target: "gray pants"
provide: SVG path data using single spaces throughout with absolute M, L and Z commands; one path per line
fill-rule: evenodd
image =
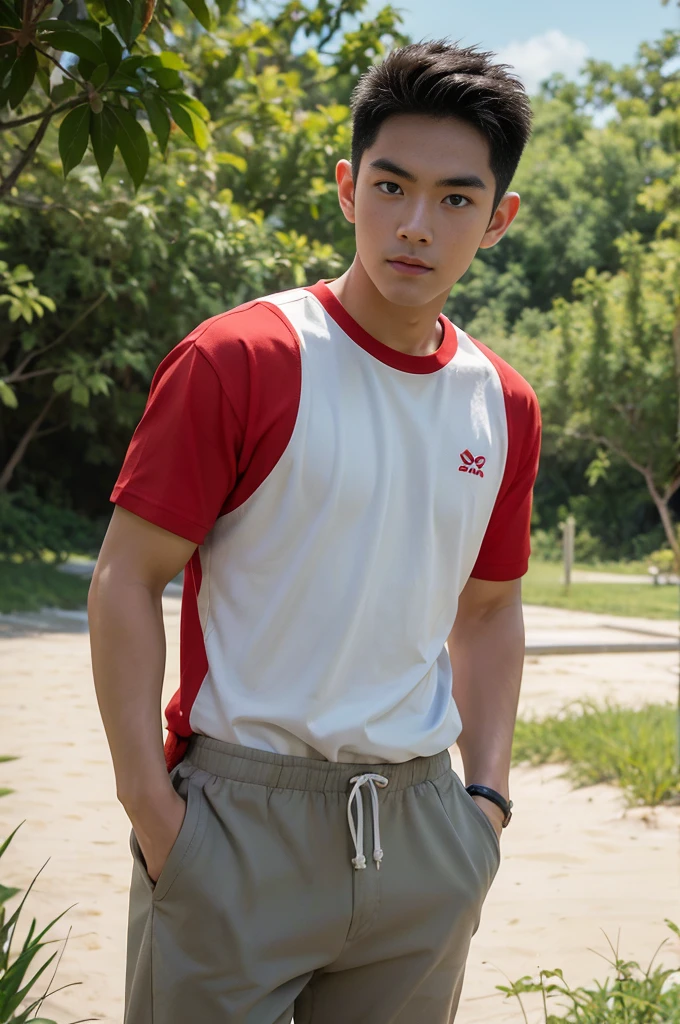
M 290 1024 L 294 1013 L 297 1024 L 451 1024 L 458 1005 L 470 940 L 478 928 L 482 904 L 500 864 L 499 844 L 493 827 L 451 768 L 448 752 L 397 764 L 366 765 L 329 762 L 272 754 L 195 735 L 183 760 L 171 773 L 172 786 L 188 802 L 183 826 L 155 886 L 149 877 L 134 831 L 130 839 L 134 862 L 130 894 L 125 1024 Z

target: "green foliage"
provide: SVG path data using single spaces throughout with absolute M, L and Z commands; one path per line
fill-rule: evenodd
M 349 94 L 358 74 L 402 37 L 397 13 L 389 6 L 369 18 L 366 0 L 283 0 L 256 9 L 225 1 L 208 7 L 211 23 L 197 4 L 154 7 L 148 0 L 88 0 L 78 11 L 53 0 L 37 29 L 37 70 L 19 108 L 6 107 L 8 120 L 25 122 L 0 134 L 0 171 L 10 183 L 0 215 L 0 246 L 35 276 L 31 284 L 56 305 L 42 318 L 31 302 L 0 339 L 0 492 L 33 481 L 40 490 L 57 478 L 77 508 L 101 515 L 156 366 L 169 349 L 201 320 L 257 295 L 339 273 L 354 254 L 354 239 L 338 207 L 332 169 L 350 150 Z M 591 63 L 580 86 L 554 77 L 535 99 L 536 129 L 516 178 L 523 202 L 520 216 L 500 245 L 480 253 L 447 308 L 457 322 L 510 359 L 537 388 L 544 412 L 542 467 L 536 490 L 536 527 L 554 533 L 565 507 L 576 514 L 582 557 L 634 556 L 659 547 L 658 516 L 643 479 L 575 419 L 574 388 L 585 347 L 608 336 L 609 368 L 617 359 L 620 324 L 662 326 L 652 347 L 659 355 L 639 388 L 648 387 L 641 430 L 661 430 L 666 468 L 672 460 L 673 435 L 668 439 L 668 310 L 674 281 L 668 264 L 661 288 L 656 285 L 674 235 L 678 134 L 677 76 L 666 67 L 678 48 L 676 35 L 642 47 L 633 71 Z M 0 90 L 6 89 L 21 56 L 16 45 L 0 47 Z M 40 127 L 45 109 L 52 118 L 32 158 L 15 172 Z M 605 127 L 594 127 L 593 110 L 615 103 Z M 662 377 L 655 422 L 647 411 Z M 17 32 L 22 22 L 11 6 L 6 25 Z M 642 281 L 639 301 L 627 279 Z M 575 278 L 586 282 L 578 296 L 571 287 Z M 23 86 L 22 71 L 16 71 L 15 90 Z
M 115 142 L 136 189 L 141 186 L 150 160 L 146 121 L 164 153 L 172 125 L 204 151 L 210 143 L 210 108 L 220 113 L 214 127 L 224 127 L 224 101 L 255 98 L 254 141 L 273 154 L 285 142 L 291 156 L 290 170 L 310 128 L 318 131 L 313 119 L 300 126 L 293 115 L 306 90 L 311 89 L 312 105 L 322 105 L 326 82 L 334 73 L 322 61 L 326 46 L 337 38 L 345 17 L 359 15 L 368 0 L 320 0 L 309 8 L 297 0 L 284 6 L 269 22 L 243 19 L 232 0 L 222 0 L 216 11 L 203 0 L 184 0 L 195 21 L 179 17 L 170 5 L 155 5 L 154 0 L 87 0 L 77 14 L 61 0 L 48 0 L 34 9 L 29 0 L 16 0 L 21 19 L 12 14 L 0 32 L 3 59 L 0 63 L 0 108 L 6 104 L 21 117 L 11 115 L 0 126 L 17 132 L 17 140 L 35 140 L 19 161 L 19 172 L 29 165 L 51 118 L 60 119 L 59 146 L 64 176 L 82 162 L 89 142 L 103 178 L 109 172 L 112 117 L 116 120 Z M 357 74 L 384 50 L 386 41 L 404 39 L 398 34 L 399 14 L 389 6 L 345 36 L 334 58 L 343 93 L 349 95 L 348 76 Z M 306 33 L 310 47 L 301 57 L 294 57 L 295 42 Z M 239 144 L 235 131 L 239 117 L 237 101 L 232 131 L 222 132 L 223 138 Z M 16 180 L 16 167 L 0 184 L 0 194 L 9 190 Z M 333 100 L 331 105 L 346 122 L 348 111 Z M 209 56 L 198 77 L 195 62 Z M 199 83 L 209 103 L 204 105 L 196 87 Z M 194 66 L 182 58 L 189 48 Z M 105 111 L 110 115 L 105 122 L 94 120 Z M 276 136 L 268 140 L 267 127 L 274 127 Z M 44 17 L 50 7 L 57 17 Z M 52 105 L 43 109 L 45 94 Z
M 42 500 L 31 485 L 25 485 L 21 490 L 0 493 L 0 558 L 13 558 L 18 556 L 27 561 L 43 559 L 45 552 L 50 552 L 53 559 L 57 564 L 63 562 L 73 553 L 85 554 L 95 557 L 103 540 L 104 528 L 101 521 L 97 523 L 66 508 L 51 505 Z
M 552 391 L 558 391 L 562 415 L 567 411 L 566 435 L 584 438 L 598 445 L 589 468 L 591 486 L 608 473 L 611 456 L 622 459 L 640 473 L 661 514 L 680 484 L 677 431 L 679 398 L 673 340 L 676 323 L 680 276 L 680 241 L 665 238 L 643 246 L 638 235 L 629 234 L 618 240 L 624 266 L 616 275 L 598 274 L 592 269 L 574 284 L 579 300 L 559 310 L 571 333 L 580 339 L 579 347 L 571 354 L 567 379 L 553 381 Z M 563 333 L 554 340 L 564 363 L 566 357 Z M 548 408 L 553 400 L 546 387 Z
M 532 556 L 540 561 L 557 562 L 562 560 L 563 556 L 561 535 L 559 529 L 545 530 L 538 529 L 532 532 Z M 605 556 L 604 546 L 598 538 L 593 536 L 587 528 L 577 530 L 574 540 L 574 556 L 577 562 L 587 564 L 596 564 L 602 561 Z
M 7 311 L 11 322 L 15 322 L 22 318 L 26 323 L 32 323 L 34 315 L 42 317 L 45 311 L 55 312 L 56 307 L 53 300 L 48 296 L 42 295 L 33 283 L 34 275 L 27 266 L 22 264 L 10 269 L 6 262 L 0 260 L 0 287 L 6 294 L 0 294 L 0 305 L 7 304 Z
M 618 951 L 607 937 L 614 958 L 608 961 L 614 970 L 614 977 L 607 978 L 604 983 L 596 982 L 593 988 L 583 986 L 573 989 L 565 979 L 562 969 L 541 969 L 536 980 L 527 975 L 507 985 L 495 986 L 509 998 L 517 998 L 525 1024 L 529 1021 L 521 998 L 524 993 L 541 993 L 545 1024 L 680 1024 L 680 985 L 674 977 L 680 973 L 680 968 L 664 968 L 660 965 L 654 966 L 654 961 L 667 939 L 662 942 L 654 954 L 648 967 L 644 969 L 635 961 L 621 959 Z M 564 1000 L 560 1005 L 567 1013 L 553 1014 L 548 1011 L 548 1001 L 560 997 Z M 665 918 L 666 925 L 676 935 L 680 935 L 680 930 L 674 922 Z
M 528 761 L 533 765 L 549 763 L 570 763 L 565 775 L 578 786 L 587 786 L 602 782 L 614 782 L 621 786 L 630 805 L 642 804 L 652 806 L 678 797 L 680 793 L 680 775 L 675 761 L 677 713 L 672 705 L 648 705 L 638 710 L 617 707 L 608 702 L 600 706 L 595 701 L 576 701 L 566 706 L 559 714 L 542 719 L 518 720 L 513 745 L 513 763 Z
M 532 531 L 531 538 L 531 552 L 533 560 L 543 562 L 556 563 L 562 561 L 562 549 L 561 538 L 557 530 L 549 530 L 537 529 Z
M 139 37 L 132 51 L 124 45 L 121 21 L 128 8 L 106 6 L 115 28 L 102 13 L 97 25 L 78 25 L 103 56 L 89 51 L 89 85 L 105 78 L 128 97 L 137 88 L 123 78 L 152 79 L 164 95 L 143 88 L 139 107 L 105 98 L 101 110 L 76 106 L 71 115 L 75 140 L 81 108 L 87 113 L 94 161 L 87 154 L 65 182 L 56 172 L 67 150 L 50 128 L 31 165 L 22 172 L 20 200 L 0 209 L 0 245 L 32 269 L 39 291 L 53 297 L 55 314 L 29 330 L 12 328 L 0 340 L 0 388 L 14 407 L 0 431 L 0 490 L 37 481 L 39 489 L 57 477 L 80 508 L 100 515 L 134 425 L 141 414 L 152 373 L 167 351 L 200 321 L 256 295 L 338 274 L 343 260 L 331 242 L 341 218 L 330 184 L 335 156 L 348 139 L 348 108 L 337 101 L 338 90 L 348 94 L 346 56 L 318 59 L 345 17 L 364 8 L 365 0 L 324 2 L 318 6 L 285 6 L 268 21 L 247 20 L 227 2 L 210 34 L 174 11 L 169 26 L 173 48 Z M 362 28 L 366 53 L 353 52 L 365 62 L 388 46 L 398 17 L 379 18 L 380 37 Z M 308 50 L 300 53 L 295 39 L 309 30 Z M 120 170 L 129 172 L 138 191 L 133 198 Z M 207 133 L 208 107 L 220 112 Z M 70 79 L 63 103 L 75 99 Z M 16 131 L 26 140 L 33 129 L 27 126 Z M 190 141 L 205 148 L 201 160 Z M 41 453 L 31 467 L 33 449 Z M 12 133 L 0 134 L 0 146 Z
M 74 19 L 75 9 L 59 0 L 34 5 L 28 0 L 17 0 L 18 18 L 6 18 L 6 25 L 0 28 L 0 46 L 4 47 L 0 71 L 0 104 L 17 113 L 0 122 L 3 131 L 16 130 L 18 139 L 32 138 L 17 166 L 20 172 L 31 163 L 49 121 L 60 118 L 59 151 L 65 178 L 83 159 L 90 142 L 103 179 L 110 167 L 113 147 L 117 146 L 136 189 L 146 175 L 149 153 L 147 134 L 138 117 L 147 117 L 150 105 L 156 112 L 150 128 L 167 141 L 164 120 L 171 120 L 203 149 L 209 137 L 206 125 L 210 115 L 205 107 L 186 91 L 180 72 L 188 68 L 178 53 L 164 47 L 170 37 L 169 24 L 158 19 L 168 15 L 162 6 L 151 24 L 154 0 L 89 0 Z M 211 30 L 214 23 L 203 0 L 187 0 L 187 5 L 204 29 Z M 16 179 L 16 168 L 0 182 L 0 194 L 9 192 Z M 48 8 L 54 8 L 61 17 L 45 17 Z M 44 109 L 45 95 L 51 103 Z
M 114 113 L 109 107 L 103 107 L 102 111 L 91 115 L 90 131 L 93 153 L 103 180 L 113 160 L 117 139 L 118 122 Z M 152 97 L 145 97 L 145 108 L 152 101 Z M 157 99 L 153 98 L 154 102 L 159 103 Z M 159 105 L 163 111 L 165 110 L 160 103 Z
M 659 574 L 664 575 L 671 574 L 677 571 L 678 566 L 673 551 L 669 548 L 663 548 L 651 553 L 649 557 L 649 565 L 658 570 Z
M 20 893 L 20 889 L 0 885 L 0 1024 L 56 1024 L 52 1019 L 36 1016 L 48 997 L 68 986 L 50 992 L 51 980 L 42 996 L 34 999 L 32 993 L 41 977 L 57 956 L 56 951 L 36 969 L 32 966 L 36 957 L 54 941 L 44 938 L 68 910 L 59 915 L 40 931 L 36 932 L 37 922 L 34 918 L 19 952 L 12 959 L 12 945 L 18 924 L 27 899 L 40 873 L 38 872 L 17 908 L 10 916 L 6 916 L 6 903 Z M 0 847 L 0 859 L 6 851 L 18 830 L 19 825 Z M 52 978 L 53 981 L 59 966 L 58 959 Z M 28 1002 L 24 1009 L 19 1009 L 23 1002 Z
M 677 162 L 677 139 L 660 122 L 673 116 L 671 111 L 655 115 L 649 107 L 637 115 L 622 103 L 603 127 L 593 126 L 594 107 L 607 105 L 602 98 L 596 104 L 587 70 L 584 85 L 579 87 L 555 77 L 533 101 L 535 119 L 533 135 L 511 187 L 522 195 L 522 210 L 502 244 L 481 252 L 455 291 L 449 307 L 459 323 L 473 333 L 476 316 L 492 307 L 499 322 L 503 319 L 511 329 L 526 307 L 549 311 L 555 298 L 571 299 L 573 279 L 583 276 L 588 269 L 616 271 L 621 264 L 615 241 L 625 231 L 637 231 L 645 243 L 652 240 L 668 209 L 665 198 L 644 203 L 640 199 L 653 184 L 666 179 L 670 166 Z M 643 58 L 635 70 L 635 77 L 643 84 L 648 73 Z M 620 72 L 603 64 L 612 81 L 617 79 Z M 667 84 L 670 89 L 677 74 L 668 72 Z M 668 45 L 665 39 L 656 45 L 664 51 Z M 679 33 L 671 43 L 677 53 Z M 658 195 L 658 185 L 648 195 Z
M 149 156 L 149 147 L 146 134 L 134 115 L 122 108 L 105 108 L 112 116 L 116 123 L 116 142 L 135 187 L 139 188 L 147 172 Z
M 88 143 L 92 113 L 89 106 L 79 106 L 68 113 L 62 122 L 59 134 L 59 149 L 65 176 L 82 161 Z
M 596 561 L 602 558 L 603 554 L 603 547 L 599 539 L 593 536 L 588 528 L 582 528 L 576 531 L 574 541 L 574 553 L 575 557 L 578 561 L 587 563 Z

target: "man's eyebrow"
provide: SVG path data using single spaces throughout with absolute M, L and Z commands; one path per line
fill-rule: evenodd
M 400 167 L 387 158 L 378 158 L 370 164 L 371 167 L 382 170 L 411 182 L 417 181 L 417 177 L 410 172 Z
M 486 186 L 482 180 L 477 175 L 470 175 L 437 180 L 435 187 L 458 187 L 477 188 L 482 190 L 486 190 Z
M 435 187 L 460 187 L 477 188 L 482 190 L 486 190 L 486 186 L 482 180 L 476 175 L 463 176 L 441 179 L 435 182 Z M 415 182 L 418 180 L 415 175 L 386 158 L 378 158 L 369 165 L 373 168 L 378 169 L 402 178 L 410 182 Z

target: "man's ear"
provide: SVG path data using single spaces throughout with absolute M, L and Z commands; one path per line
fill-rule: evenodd
M 504 195 L 499 204 L 480 243 L 480 248 L 489 248 L 495 245 L 503 236 L 516 216 L 520 206 L 520 197 L 518 193 L 509 192 Z
M 347 159 L 341 159 L 336 166 L 336 180 L 338 188 L 338 198 L 341 209 L 346 219 L 353 224 L 355 223 L 354 186 L 351 164 Z

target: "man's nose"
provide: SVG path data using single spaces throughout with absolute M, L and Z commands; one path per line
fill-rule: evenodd
M 427 205 L 424 201 L 409 204 L 397 232 L 400 239 L 413 244 L 431 244 L 433 235 L 431 222 L 428 212 Z

